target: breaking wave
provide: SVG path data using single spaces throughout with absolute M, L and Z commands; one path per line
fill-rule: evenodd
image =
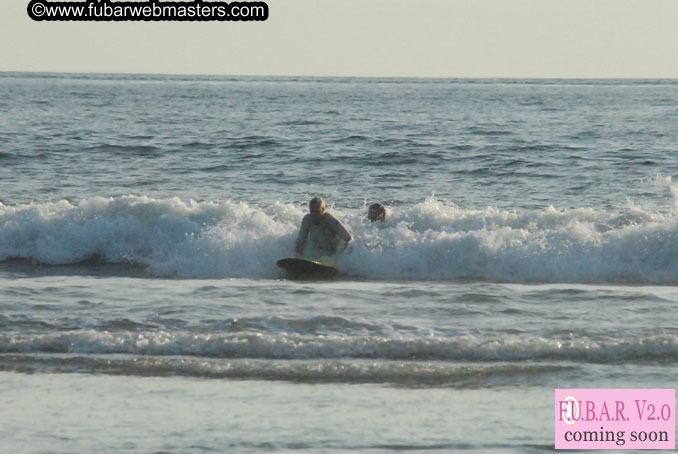
M 678 218 L 675 212 L 649 212 L 631 204 L 621 213 L 591 208 L 559 209 L 547 207 L 542 210 L 516 212 L 491 208 L 472 210 L 431 198 L 411 206 L 390 206 L 386 223 L 371 224 L 365 219 L 366 208 L 335 208 L 330 211 L 347 225 L 356 238 L 351 248 L 336 259 L 346 278 L 397 280 L 480 280 L 505 282 L 671 284 L 678 284 Z M 110 264 L 136 267 L 153 276 L 175 278 L 281 278 L 274 261 L 291 254 L 298 227 L 305 210 L 304 206 L 280 203 L 265 207 L 257 207 L 236 201 L 205 202 L 127 196 L 114 198 L 94 198 L 75 203 L 64 200 L 12 206 L 0 205 L 0 262 L 22 261 L 32 266 Z

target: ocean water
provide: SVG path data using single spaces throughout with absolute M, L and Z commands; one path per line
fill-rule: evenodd
M 495 80 L 296 78 L 0 73 L 0 453 L 396 452 L 552 452 L 554 388 L 674 388 L 678 370 L 678 182 L 678 80 Z M 291 281 L 274 264 L 290 254 L 310 197 L 324 195 L 329 209 L 355 235 L 351 247 L 336 258 L 342 276 L 331 281 Z M 367 206 L 375 201 L 387 205 L 387 221 L 373 225 L 366 220 Z

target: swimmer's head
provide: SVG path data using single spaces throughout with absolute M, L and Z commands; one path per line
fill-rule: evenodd
M 370 222 L 381 221 L 385 221 L 386 211 L 384 206 L 378 203 L 374 203 L 369 207 L 368 212 L 368 218 Z

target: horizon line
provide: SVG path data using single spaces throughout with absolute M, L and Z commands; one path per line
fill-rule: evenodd
M 574 80 L 608 80 L 612 81 L 657 80 L 678 80 L 678 76 L 674 77 L 652 76 L 607 76 L 603 77 L 557 76 L 377 76 L 355 75 L 303 75 L 249 74 L 183 73 L 140 72 L 68 71 L 54 71 L 48 70 L 44 71 L 28 70 L 0 70 L 0 74 L 69 75 L 125 76 L 169 77 L 240 78 L 270 78 L 289 79 L 293 78 L 308 79 L 400 79 L 423 80 Z

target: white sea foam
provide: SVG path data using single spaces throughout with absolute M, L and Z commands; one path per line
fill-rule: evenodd
M 370 224 L 365 218 L 365 210 L 335 208 L 331 211 L 346 224 L 356 238 L 349 251 L 339 256 L 338 262 L 347 276 L 371 279 L 423 279 L 448 280 L 473 279 L 508 282 L 635 283 L 678 283 L 678 218 L 675 212 L 649 212 L 631 204 L 622 213 L 588 208 L 561 210 L 551 207 L 540 210 L 517 212 L 491 208 L 471 210 L 431 198 L 415 205 L 390 207 L 386 223 Z M 106 263 L 127 263 L 141 266 L 155 276 L 183 278 L 280 277 L 275 261 L 292 253 L 295 237 L 306 207 L 280 203 L 262 208 L 235 201 L 201 202 L 128 196 L 116 198 L 92 198 L 75 205 L 67 201 L 10 206 L 0 204 L 0 260 L 23 259 L 37 264 L 58 265 L 79 263 L 95 258 Z

